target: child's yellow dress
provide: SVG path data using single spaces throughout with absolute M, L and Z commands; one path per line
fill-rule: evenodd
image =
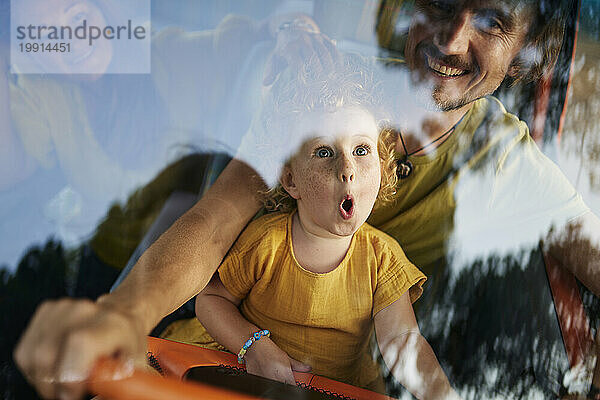
M 241 313 L 260 328 L 271 330 L 271 339 L 291 357 L 310 365 L 313 373 L 362 387 L 368 387 L 379 378 L 379 370 L 369 351 L 370 337 L 373 331 L 373 318 L 375 314 L 398 299 L 408 290 L 413 303 L 421 294 L 426 276 L 407 259 L 398 243 L 389 236 L 365 223 L 355 234 L 345 257 L 338 267 L 329 273 L 321 274 L 310 272 L 300 266 L 294 256 L 291 238 L 292 213 L 278 213 L 264 216 L 252 222 L 240 236 L 219 268 L 220 279 L 231 294 L 243 300 L 240 307 Z M 163 337 L 223 350 L 197 322 L 188 321 L 184 326 L 172 326 L 163 333 Z

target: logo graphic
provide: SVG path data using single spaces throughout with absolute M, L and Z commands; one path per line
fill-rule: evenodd
M 11 0 L 11 72 L 18 73 L 89 74 L 120 73 L 150 73 L 150 0 Z

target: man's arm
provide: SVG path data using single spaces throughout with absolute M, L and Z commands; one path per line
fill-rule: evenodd
M 556 233 L 551 233 L 547 239 L 545 245 L 546 249 L 561 265 L 569 270 L 589 289 L 597 296 L 600 296 L 600 220 L 591 210 L 572 220 Z M 600 388 L 600 334 L 596 334 L 594 349 L 597 356 L 596 363 L 593 373 L 592 385 Z
M 420 333 L 412 307 L 409 294 L 407 291 L 402 297 L 376 314 L 374 318 L 377 342 L 386 364 L 396 379 L 418 399 L 461 399 L 451 386 L 432 349 L 426 340 Z
M 14 356 L 17 363 L 42 396 L 48 398 L 76 398 L 83 395 L 85 388 L 83 383 L 97 359 L 104 356 L 116 356 L 143 362 L 146 344 L 145 336 L 160 320 L 196 294 L 206 285 L 224 256 L 240 232 L 261 206 L 257 193 L 264 189 L 262 182 L 248 166 L 234 159 L 206 194 L 192 209 L 185 214 L 147 250 L 129 275 L 113 293 L 102 296 L 94 303 L 89 301 L 65 300 L 46 302 L 39 307 L 15 350 Z
M 241 231 L 258 210 L 261 204 L 258 193 L 265 190 L 264 184 L 251 168 L 241 162 L 233 159 L 217 180 L 200 201 L 178 220 L 143 254 L 132 272 L 114 292 L 98 299 L 98 303 L 119 308 L 122 302 L 135 304 L 141 309 L 135 309 L 135 314 L 144 316 L 144 331 L 149 332 L 163 317 L 175 310 L 204 288 L 227 252 Z M 164 288 L 169 288 L 169 301 L 165 301 Z
M 564 267 L 568 269 L 589 289 L 597 296 L 600 296 L 600 220 L 591 210 L 572 220 L 565 226 L 556 232 L 551 233 L 546 242 L 546 247 L 552 256 L 556 258 Z

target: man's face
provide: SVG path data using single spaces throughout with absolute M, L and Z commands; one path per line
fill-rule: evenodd
M 495 91 L 507 74 L 514 73 L 511 64 L 525 43 L 525 39 L 533 13 L 521 2 L 494 0 L 416 0 L 414 17 L 410 27 L 405 52 L 406 60 L 411 71 L 411 78 L 425 104 L 439 110 L 448 111 L 459 108 Z

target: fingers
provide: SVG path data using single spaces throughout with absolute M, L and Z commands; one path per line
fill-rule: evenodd
M 280 363 L 275 362 L 270 366 L 271 371 L 269 372 L 269 376 L 264 375 L 265 377 L 281 382 L 292 385 L 296 384 L 295 380 L 290 363 L 284 363 L 280 364 Z
M 15 362 L 21 369 L 26 378 L 33 384 L 40 395 L 45 398 L 54 398 L 58 396 L 57 387 L 56 365 L 64 334 L 62 328 L 64 320 L 74 317 L 87 318 L 88 309 L 92 302 L 83 302 L 72 314 L 68 311 L 71 306 L 71 300 L 58 300 L 44 303 L 38 307 L 28 327 L 16 347 L 14 353 Z M 58 325 L 57 321 L 62 321 Z
M 276 54 L 273 54 L 268 61 L 265 67 L 265 70 L 263 76 L 263 85 L 268 86 L 272 84 L 275 80 L 280 72 L 287 66 L 287 62 L 281 57 Z
M 330 39 L 327 35 L 322 35 L 322 42 L 324 46 L 326 49 L 327 53 L 331 58 L 332 62 L 332 66 L 340 62 L 342 58 L 342 54 L 341 53 L 338 49 L 334 40 Z
M 299 29 L 281 31 L 278 35 L 277 44 L 272 54 L 265 67 L 265 71 L 263 75 L 263 85 L 267 86 L 273 83 L 281 72 L 287 67 L 298 69 L 309 61 L 314 64 L 313 68 L 320 68 L 325 71 L 331 71 L 335 65 L 340 60 L 341 56 L 335 45 L 331 39 L 321 33 Z
M 301 369 L 305 369 L 306 365 L 290 358 L 287 353 L 282 350 L 273 342 L 268 337 L 254 343 L 252 350 L 246 357 L 246 369 L 248 373 L 262 376 L 266 378 L 271 379 L 292 385 L 296 384 L 292 370 L 295 365 Z
M 341 60 L 341 55 L 334 43 L 327 36 L 323 35 L 319 35 L 317 40 L 315 40 L 313 47 L 318 58 L 320 62 L 321 67 L 326 71 L 332 71 L 337 63 Z
M 294 371 L 301 372 L 310 372 L 313 368 L 309 365 L 301 362 L 290 358 L 291 369 Z
M 246 372 L 284 383 L 294 385 L 296 384 L 291 365 L 287 356 L 280 359 L 269 357 L 262 358 L 258 363 L 247 362 Z
M 316 51 L 313 48 L 313 44 L 307 34 L 301 34 L 296 38 L 294 42 L 288 44 L 282 49 L 276 48 L 265 66 L 265 71 L 263 75 L 263 85 L 267 86 L 271 85 L 285 68 L 290 67 L 296 69 L 300 68 L 300 66 L 309 61 L 313 55 L 317 55 Z
M 297 385 L 291 368 L 289 366 L 283 370 L 282 373 L 282 377 L 283 379 L 281 381 L 287 384 L 293 385 Z
M 83 396 L 86 388 L 85 382 L 96 361 L 101 357 L 118 356 L 136 363 L 143 363 L 145 343 L 144 336 L 138 334 L 132 322 L 125 316 L 86 300 L 77 300 L 65 299 L 45 303 L 39 307 L 14 352 L 14 357 L 17 364 L 42 397 L 47 398 L 76 399 Z
M 131 327 L 126 317 L 116 313 L 106 313 L 96 317 L 94 322 L 85 327 L 74 331 L 66 339 L 64 348 L 57 364 L 57 370 L 59 379 L 58 388 L 64 399 L 75 399 L 81 397 L 85 391 L 85 387 L 83 383 L 88 377 L 97 360 L 102 357 L 118 357 L 125 361 L 127 368 L 115 372 L 113 379 L 121 379 L 133 373 L 134 365 L 143 367 L 145 342 L 139 340 L 135 332 Z
M 251 374 L 261 376 L 265 378 L 285 383 L 294 385 L 295 383 L 292 371 L 289 365 L 282 364 L 278 363 L 274 360 L 264 365 L 258 365 L 254 366 L 248 362 L 247 366 L 246 371 Z

